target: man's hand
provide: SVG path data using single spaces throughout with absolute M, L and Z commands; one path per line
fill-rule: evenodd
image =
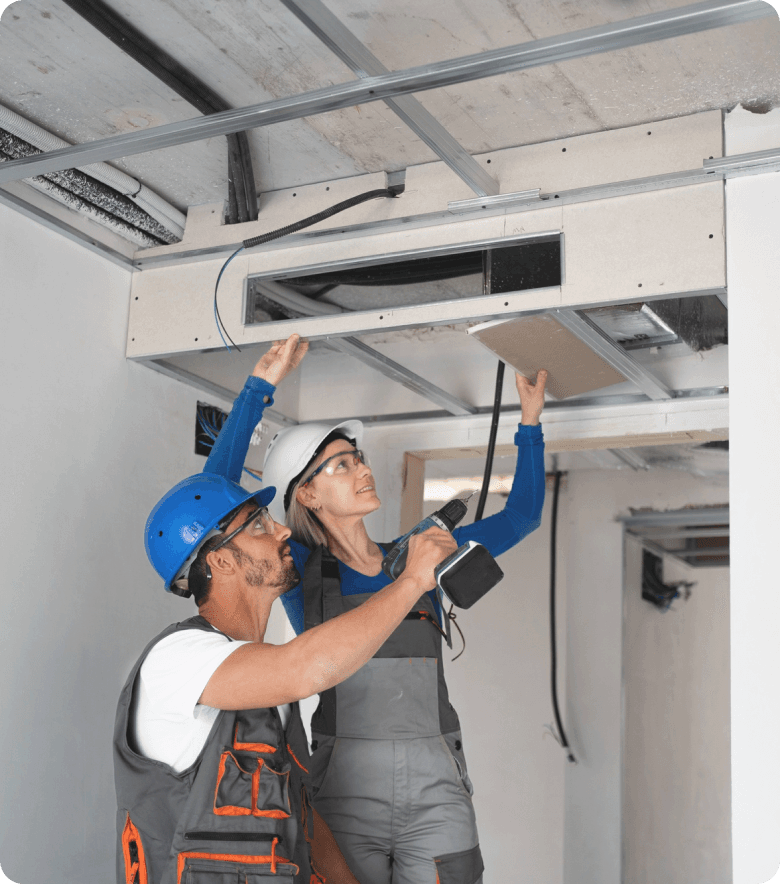
M 302 341 L 297 333 L 293 333 L 286 341 L 276 341 L 257 363 L 251 375 L 260 378 L 277 387 L 281 380 L 299 365 L 307 351 L 309 346 L 308 341 Z
M 421 593 L 434 588 L 436 584 L 434 570 L 439 563 L 457 550 L 458 546 L 451 533 L 440 528 L 433 527 L 411 537 L 409 543 L 406 565 L 403 572 L 403 577 L 411 577 L 419 583 Z
M 548 373 L 545 369 L 540 369 L 534 382 L 516 372 L 516 386 L 521 402 L 522 411 L 521 424 L 526 425 L 537 425 L 544 406 L 544 397 L 545 385 Z

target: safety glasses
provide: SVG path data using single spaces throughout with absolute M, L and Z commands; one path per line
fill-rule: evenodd
M 246 520 L 229 534 L 224 537 L 212 550 L 215 551 L 220 549 L 241 532 L 247 529 L 252 536 L 267 534 L 273 534 L 275 529 L 276 523 L 270 515 L 267 508 L 263 507 L 257 507 Z
M 302 483 L 302 487 L 307 485 L 318 475 L 323 472 L 327 475 L 334 476 L 348 475 L 356 471 L 360 464 L 370 465 L 367 455 L 361 450 L 352 449 L 348 451 L 338 453 L 328 458 L 313 471 Z

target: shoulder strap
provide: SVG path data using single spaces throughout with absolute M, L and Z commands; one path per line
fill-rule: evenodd
M 194 629 L 199 629 L 203 631 L 212 632 L 222 635 L 230 641 L 235 641 L 228 634 L 223 632 L 215 627 L 204 617 L 200 615 L 196 615 L 192 617 L 180 622 L 175 625 L 175 630 Z
M 323 623 L 323 558 L 327 551 L 321 544 L 312 552 L 307 561 L 302 581 L 304 614 L 304 629 L 307 630 Z

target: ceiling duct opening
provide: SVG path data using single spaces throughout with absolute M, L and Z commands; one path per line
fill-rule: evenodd
M 626 350 L 632 350 L 683 343 L 696 353 L 705 350 L 728 343 L 728 311 L 719 298 L 714 295 L 700 296 L 611 305 L 582 311 L 604 331 Z
M 555 286 L 560 285 L 562 277 L 561 237 L 558 235 L 504 246 L 436 255 L 365 266 L 348 266 L 338 270 L 269 278 L 249 278 L 245 322 L 250 325 L 330 312 L 369 310 L 423 304 Z

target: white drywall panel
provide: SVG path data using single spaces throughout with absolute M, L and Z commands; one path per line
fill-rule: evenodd
M 237 256 L 226 268 L 219 285 L 220 312 L 231 337 L 239 344 L 269 341 L 296 331 L 315 337 L 488 318 L 565 304 L 580 305 L 714 288 L 723 285 L 722 184 L 715 183 L 557 207 L 553 195 L 537 209 L 482 216 L 436 216 L 447 208 L 433 165 L 407 170 L 407 192 L 400 199 L 366 203 L 350 223 L 363 224 L 364 229 L 351 230 L 334 221 L 333 234 L 285 244 L 283 240 Z M 468 247 L 480 242 L 561 232 L 565 230 L 565 277 L 563 294 L 557 288 L 483 299 L 480 305 L 454 301 L 446 308 L 427 305 L 243 327 L 244 289 L 247 275 L 282 275 L 287 272 L 417 254 L 424 249 Z M 523 171 L 523 151 L 533 151 L 538 168 L 558 169 L 565 155 L 564 169 L 555 173 L 566 186 L 624 179 L 701 166 L 701 157 L 720 155 L 720 112 L 659 123 L 661 130 L 638 127 L 574 139 L 577 149 L 551 144 L 519 149 L 505 165 Z M 146 250 L 144 256 L 180 255 L 179 263 L 168 266 L 147 265 L 133 281 L 127 351 L 130 358 L 202 351 L 223 346 L 214 321 L 214 284 L 226 256 L 187 263 L 181 252 Z M 287 196 L 278 213 L 269 206 L 257 231 L 220 227 L 218 211 L 206 207 L 192 215 L 203 226 L 202 242 L 191 229 L 192 242 L 204 248 L 265 232 L 323 208 L 323 187 L 318 185 Z M 372 232 L 368 222 L 402 216 L 408 224 L 381 232 Z M 422 181 L 436 195 L 421 203 Z M 663 133 L 657 142 L 647 131 Z M 294 202 L 298 214 L 287 217 Z M 336 191 L 346 185 L 333 182 Z
M 722 156 L 722 129 L 720 109 L 672 119 L 499 150 L 478 155 L 477 160 L 498 181 L 503 194 L 539 188 L 547 195 L 558 191 L 700 168 L 704 158 Z M 227 226 L 222 223 L 221 204 L 199 206 L 189 219 L 182 244 L 144 249 L 135 254 L 142 267 L 148 259 L 191 252 L 197 258 L 197 250 L 221 245 L 226 246 L 291 224 L 360 193 L 386 187 L 385 173 L 372 173 L 265 193 L 261 197 L 259 221 Z M 401 198 L 368 202 L 317 224 L 317 233 L 393 219 L 413 218 L 447 210 L 449 201 L 473 198 L 475 193 L 442 162 L 406 166 L 406 188 Z
M 101 884 L 115 879 L 115 802 L 111 748 L 116 701 L 127 673 L 147 642 L 168 624 L 195 613 L 193 602 L 167 595 L 144 553 L 143 534 L 146 517 L 157 499 L 178 480 L 203 468 L 204 458 L 193 455 L 197 392 L 124 359 L 129 273 L 12 211 L 0 206 L 0 267 L 4 298 L 0 340 L 3 363 L 5 502 L 0 520 L 3 577 L 0 592 L 5 621 L 0 672 L 0 747 L 6 761 L 0 772 L 0 860 L 5 876 L 19 883 Z
M 713 183 L 564 206 L 563 229 L 565 241 L 565 279 L 562 286 L 562 303 L 568 306 L 595 303 L 601 300 L 641 300 L 659 296 L 674 297 L 677 292 L 705 290 L 725 285 L 725 237 L 722 181 Z
M 666 556 L 662 577 L 666 583 L 682 580 L 695 582 L 689 600 L 676 599 L 669 611 L 661 611 L 642 598 L 642 545 L 637 539 L 626 538 L 624 669 L 625 676 L 624 809 L 624 881 L 639 884 L 732 884 L 731 855 L 729 590 L 729 568 L 690 568 Z
M 725 281 L 722 182 L 704 184 L 511 215 L 340 241 L 299 246 L 261 254 L 239 254 L 226 268 L 219 285 L 220 313 L 231 337 L 239 344 L 274 340 L 294 330 L 313 338 L 486 318 L 565 305 L 578 306 L 666 296 L 721 287 Z M 564 281 L 562 287 L 444 302 L 439 305 L 408 306 L 246 326 L 242 325 L 245 280 L 249 273 L 269 274 L 339 262 L 417 253 L 425 249 L 462 246 L 505 237 L 540 235 L 558 230 L 564 230 Z M 214 285 L 224 260 L 152 268 L 134 276 L 127 353 L 132 358 L 202 350 L 222 346 L 214 317 Z
M 780 301 L 777 288 L 780 273 L 780 173 L 729 180 L 727 188 L 730 384 L 733 394 L 731 434 L 731 620 L 733 854 L 734 884 L 759 884 L 773 878 L 780 866 L 780 761 L 768 736 L 780 729 L 780 648 L 777 638 L 777 625 L 780 620 L 780 597 L 777 592 L 776 550 L 778 527 L 775 503 L 780 497 L 780 475 L 776 469 L 762 469 L 763 464 L 775 463 L 780 425 L 780 362 L 777 355 L 777 337 L 780 332 Z M 725 120 L 728 153 L 780 146 L 780 109 L 762 117 L 740 114 Z
M 316 268 L 343 261 L 386 260 L 388 256 L 420 257 L 420 250 L 444 247 L 465 250 L 481 240 L 500 241 L 507 235 L 555 234 L 561 227 L 561 209 L 554 207 L 527 214 L 509 233 L 504 217 L 463 221 L 417 230 L 398 230 L 379 235 L 278 247 L 275 251 L 240 253 L 226 268 L 219 283 L 219 310 L 229 334 L 238 344 L 269 341 L 289 335 L 291 326 L 300 327 L 301 333 L 313 338 L 335 333 L 359 333 L 372 325 L 376 330 L 459 320 L 474 315 L 474 308 L 458 301 L 436 321 L 429 305 L 340 314 L 333 318 L 308 319 L 243 326 L 245 281 L 249 274 L 271 275 L 305 267 Z M 223 346 L 215 324 L 213 303 L 216 279 L 225 261 L 225 257 L 204 262 L 149 268 L 134 277 L 130 314 L 127 356 L 134 357 L 197 351 Z M 504 314 L 511 303 L 519 310 L 546 307 L 551 290 L 558 305 L 557 289 L 480 299 L 487 305 L 483 315 Z

